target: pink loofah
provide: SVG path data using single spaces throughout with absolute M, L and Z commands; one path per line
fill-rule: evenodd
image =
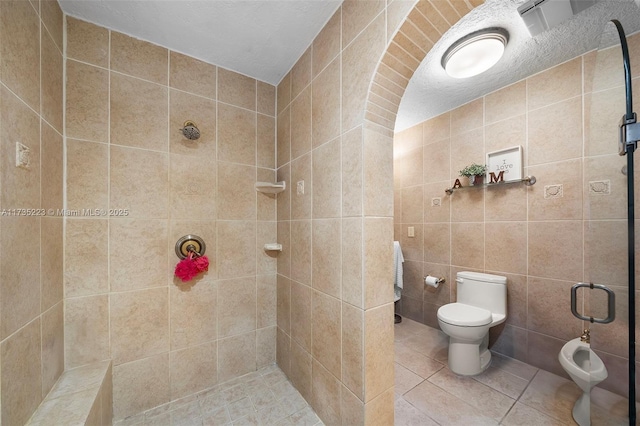
M 209 261 L 207 257 L 203 256 L 194 258 L 193 254 L 191 252 L 188 257 L 180 261 L 176 266 L 175 271 L 175 275 L 180 278 L 184 283 L 191 280 L 200 273 L 208 271 Z
M 189 281 L 195 277 L 200 271 L 194 262 L 191 258 L 185 258 L 179 262 L 176 266 L 175 271 L 175 275 L 180 278 L 184 282 Z
M 194 258 L 193 262 L 199 271 L 202 272 L 208 271 L 209 261 L 207 257 L 208 256 L 200 256 L 202 257 Z

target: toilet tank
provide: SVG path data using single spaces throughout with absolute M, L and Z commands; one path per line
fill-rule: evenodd
M 486 309 L 495 314 L 506 316 L 507 310 L 507 294 L 506 277 L 482 273 L 464 271 L 458 273 L 456 278 L 457 290 L 457 302 Z

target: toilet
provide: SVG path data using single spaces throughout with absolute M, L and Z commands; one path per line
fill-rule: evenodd
M 506 317 L 506 298 L 507 292 L 506 277 L 488 274 L 464 271 L 457 274 L 457 301 L 440 307 L 437 313 L 438 322 L 441 330 L 449 336 L 448 363 L 450 370 L 458 375 L 469 376 L 480 374 L 490 365 L 491 354 L 488 348 L 489 329 L 505 321 Z
M 587 342 L 578 337 L 567 342 L 561 350 L 558 357 L 560 363 L 563 368 L 580 388 L 584 392 L 576 402 L 573 409 L 573 419 L 581 426 L 586 426 L 590 425 L 590 392 L 593 387 L 608 377 L 608 372 L 602 360 L 590 348 Z

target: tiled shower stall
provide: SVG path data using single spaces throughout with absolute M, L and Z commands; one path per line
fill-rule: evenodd
M 385 2 L 345 2 L 291 72 L 276 87 L 108 29 L 64 15 L 56 1 L 5 1 L 0 4 L 0 55 L 3 209 L 45 208 L 45 216 L 1 217 L 2 282 L 0 286 L 2 342 L 0 346 L 2 423 L 25 424 L 64 370 L 111 359 L 113 375 L 113 417 L 116 421 L 192 394 L 277 361 L 325 422 L 392 421 L 393 401 L 392 342 L 391 265 L 383 260 L 390 258 L 392 235 L 392 134 L 376 123 L 363 120 L 368 84 L 387 39 L 414 2 L 397 2 L 389 9 Z M 185 286 L 173 278 L 175 240 L 189 232 L 203 237 L 212 262 L 208 274 Z M 254 182 L 297 179 L 297 172 L 307 173 L 305 196 L 298 200 L 288 191 L 275 197 L 255 192 Z M 188 120 L 196 122 L 203 135 L 196 144 L 184 140 L 178 130 Z M 30 166 L 17 168 L 13 162 L 16 141 L 30 149 Z M 312 234 L 318 236 L 312 252 L 288 252 Z M 276 257 L 262 249 L 268 242 L 281 242 L 286 249 Z M 342 164 L 350 157 L 350 173 Z M 366 64 L 359 56 L 368 50 Z
M 113 31 L 67 17 L 66 102 L 67 172 L 67 208 L 72 211 L 89 208 L 129 210 L 125 216 L 67 218 L 65 282 L 65 349 L 66 369 L 102 359 L 113 359 L 114 419 L 120 419 L 186 396 L 275 362 L 276 259 L 261 249 L 265 243 L 276 241 L 275 198 L 255 192 L 254 182 L 274 180 L 275 87 Z M 203 237 L 212 263 L 203 278 L 184 284 L 172 274 L 178 260 L 172 246 L 186 233 Z M 194 121 L 201 131 L 201 139 L 189 141 L 178 131 L 187 120 Z

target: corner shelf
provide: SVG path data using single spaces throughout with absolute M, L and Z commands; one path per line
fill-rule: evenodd
M 277 243 L 268 243 L 263 246 L 265 251 L 282 251 L 282 245 Z
M 286 187 L 286 181 L 282 181 L 273 183 L 269 182 L 256 182 L 255 187 L 258 192 L 270 194 L 276 194 L 284 191 Z
M 534 185 L 536 182 L 535 176 L 528 176 L 517 180 L 497 182 L 498 183 L 485 183 L 478 185 L 460 187 L 458 188 L 452 187 L 445 189 L 445 192 L 450 195 L 456 190 L 462 190 L 478 188 L 482 188 L 498 186 L 506 185 L 524 182 L 528 186 Z

